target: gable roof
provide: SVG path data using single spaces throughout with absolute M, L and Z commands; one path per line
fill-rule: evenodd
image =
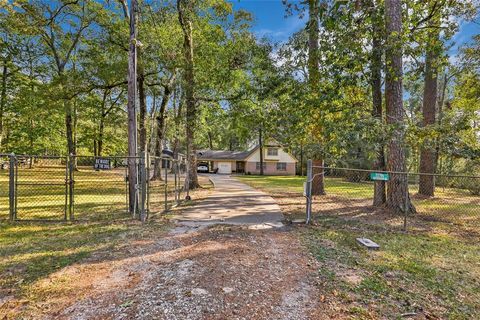
M 289 152 L 285 150 L 284 149 L 282 145 L 278 144 L 278 142 L 273 142 L 275 143 L 270 142 L 269 144 L 265 144 L 263 148 L 267 148 L 272 147 L 281 149 L 281 150 L 292 158 L 295 162 L 299 162 L 298 159 Z M 249 152 L 248 156 L 247 154 L 244 160 L 247 161 L 259 148 L 258 144 L 256 147 L 249 151 Z
M 210 161 L 214 160 L 237 161 L 248 161 L 248 158 L 256 152 L 259 148 L 258 144 L 253 149 L 246 151 L 239 151 L 217 150 L 211 150 L 207 149 L 203 150 L 197 150 L 197 159 L 200 160 Z M 264 145 L 264 147 L 275 147 L 283 149 L 283 147 L 277 143 L 270 142 L 268 145 Z M 288 154 L 295 162 L 299 161 L 293 155 L 288 152 L 284 150 L 284 152 Z
M 239 151 L 217 150 L 200 150 L 198 151 L 197 152 L 197 159 L 202 160 L 243 160 L 249 155 L 251 151 Z

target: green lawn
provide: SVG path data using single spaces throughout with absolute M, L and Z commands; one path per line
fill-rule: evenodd
M 240 180 L 245 182 L 256 188 L 276 192 L 303 193 L 303 184 L 306 180 L 306 177 L 294 176 L 257 176 L 245 175 L 243 176 L 237 176 Z M 341 194 L 347 193 L 351 197 L 357 197 L 361 198 L 366 197 L 371 197 L 373 194 L 373 184 L 369 183 L 355 183 L 347 182 L 340 178 L 325 178 L 325 186 L 330 193 Z
M 355 221 L 348 221 L 335 217 L 324 217 L 317 220 L 317 226 L 299 230 L 305 244 L 320 263 L 319 275 L 329 295 L 340 298 L 347 311 L 364 318 L 380 318 L 395 319 L 408 312 L 425 313 L 444 319 L 473 319 L 480 313 L 480 246 L 477 241 L 469 241 L 449 235 L 405 233 L 385 229 L 379 226 L 365 225 Z M 372 239 L 382 247 L 379 251 L 366 251 L 355 242 L 355 237 L 366 237 Z
M 420 198 L 415 196 L 419 186 L 412 183 L 409 187 L 419 218 L 425 218 L 445 224 L 451 224 L 475 231 L 480 231 L 480 197 L 471 195 L 467 190 L 437 187 L 435 197 L 430 199 Z M 349 182 L 341 178 L 325 177 L 325 183 L 326 197 L 317 196 L 313 201 L 314 205 L 314 214 L 328 211 L 332 213 L 336 210 L 356 207 L 354 213 L 360 213 L 361 209 L 370 205 L 373 198 L 373 182 Z M 282 199 L 287 193 L 292 197 L 302 197 L 304 177 L 278 176 L 252 176 L 245 175 L 236 177 L 251 186 L 264 190 Z M 304 212 L 303 199 L 300 204 L 303 208 L 292 211 Z
M 371 183 L 351 183 L 339 178 L 327 177 L 325 183 L 327 196 L 314 198 L 315 225 L 296 229 L 304 243 L 320 264 L 319 272 L 320 284 L 327 292 L 326 300 L 341 300 L 342 307 L 356 319 L 402 319 L 401 314 L 415 313 L 423 319 L 425 315 L 444 319 L 473 319 L 480 313 L 480 245 L 478 241 L 480 234 L 480 211 L 479 198 L 470 195 L 464 190 L 437 188 L 435 199 L 413 199 L 419 213 L 409 219 L 409 231 L 405 233 L 397 225 L 391 224 L 391 217 L 382 212 L 374 213 L 370 206 L 373 192 Z M 302 195 L 303 177 L 249 176 L 239 176 L 238 179 L 271 194 L 279 203 L 285 213 L 296 213 L 304 218 L 304 199 Z M 355 237 L 367 237 L 380 244 L 381 250 L 374 252 L 365 250 L 356 243 Z M 416 190 L 413 184 L 411 189 L 412 195 Z
M 272 191 L 291 192 L 302 193 L 303 187 L 303 182 L 305 182 L 305 177 L 295 176 L 266 176 L 244 175 L 240 175 L 235 177 L 236 178 L 256 188 Z
M 127 187 L 125 178 L 127 169 L 123 167 L 102 171 L 95 171 L 92 167 L 80 166 L 78 171 L 74 172 L 74 215 L 76 220 L 102 220 L 128 217 L 127 210 Z M 17 220 L 63 220 L 66 210 L 65 166 L 53 166 L 37 167 L 31 168 L 19 166 L 17 181 Z M 151 212 L 161 212 L 165 206 L 165 198 L 164 194 L 165 186 L 164 181 L 151 181 L 150 186 L 150 205 Z M 0 170 L 0 220 L 8 219 L 9 213 L 8 190 L 8 170 Z M 169 205 L 174 204 L 174 181 L 171 177 L 168 182 L 168 195 L 167 200 Z

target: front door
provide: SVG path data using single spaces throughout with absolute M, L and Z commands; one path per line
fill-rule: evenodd
M 236 164 L 236 172 L 239 173 L 244 173 L 245 171 L 245 163 L 242 161 L 237 161 Z

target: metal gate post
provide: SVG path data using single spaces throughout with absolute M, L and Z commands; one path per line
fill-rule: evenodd
M 407 232 L 407 219 L 409 212 L 409 175 L 407 171 L 406 176 L 406 178 L 405 176 L 406 182 L 405 198 L 404 205 L 404 216 L 403 227 L 403 231 Z
M 9 157 L 9 206 L 10 212 L 9 217 L 11 221 L 17 220 L 16 219 L 16 194 L 15 190 L 16 185 L 15 180 L 16 180 L 15 173 L 15 155 L 12 153 Z
M 174 181 L 175 199 L 175 204 L 178 205 L 179 199 L 178 180 L 179 166 L 178 161 L 175 161 L 174 164 Z
M 148 219 L 150 211 L 150 171 L 151 161 L 150 154 L 148 153 L 146 153 L 146 175 L 145 173 L 146 179 L 146 219 Z
M 306 180 L 304 194 L 305 192 L 306 202 L 306 224 L 308 224 L 311 222 L 312 192 L 312 183 L 313 175 L 312 160 L 308 159 L 310 160 L 307 160 L 307 176 Z
M 67 157 L 68 177 L 68 190 L 69 206 L 68 204 L 69 210 L 69 220 L 72 221 L 74 220 L 74 200 L 75 202 L 74 195 L 74 183 L 75 159 L 75 155 L 71 154 Z
M 168 159 L 166 159 L 164 160 L 165 168 L 164 177 L 165 181 L 164 196 L 165 196 L 164 200 L 165 204 L 165 212 L 169 211 L 168 210 Z
M 146 182 L 145 155 L 145 151 L 140 154 L 139 176 L 140 180 L 140 209 L 140 220 L 143 222 L 147 221 L 146 220 L 146 190 L 147 190 L 146 186 Z

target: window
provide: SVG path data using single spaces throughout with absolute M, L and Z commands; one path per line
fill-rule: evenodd
M 277 171 L 286 171 L 286 163 L 284 162 L 278 162 L 276 165 Z
M 256 162 L 256 170 L 260 170 L 260 162 Z M 266 162 L 263 162 L 263 170 L 266 170 Z
M 278 149 L 276 148 L 268 148 L 267 151 L 267 155 L 270 156 L 278 156 Z

